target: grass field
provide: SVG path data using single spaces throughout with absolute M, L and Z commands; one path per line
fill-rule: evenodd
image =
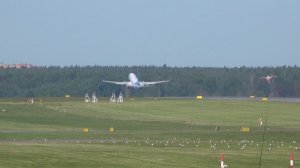
M 107 100 L 96 103 L 85 103 L 80 99 L 47 98 L 32 104 L 28 104 L 23 101 L 0 99 L 0 167 L 102 167 L 106 168 L 115 167 L 140 167 L 156 167 L 165 168 L 178 167 L 197 168 L 201 167 L 210 168 L 220 167 L 219 159 L 221 153 L 225 153 L 225 162 L 229 167 L 240 168 L 259 168 L 260 154 L 262 148 L 261 168 L 280 168 L 289 166 L 289 156 L 291 149 L 295 156 L 295 168 L 300 162 L 300 153 L 297 149 L 300 141 L 300 103 L 268 102 L 249 100 L 206 100 L 200 101 L 184 99 L 180 100 L 174 99 L 137 99 L 133 101 L 125 100 L 124 104 L 109 104 Z M 257 121 L 259 117 L 265 120 L 266 127 L 259 128 Z M 250 133 L 240 133 L 240 127 L 250 127 Z M 83 128 L 90 128 L 88 133 L 83 133 Z M 110 127 L 114 127 L 114 132 L 109 132 Z M 261 149 L 263 135 L 265 140 Z M 219 127 L 218 132 L 215 127 Z

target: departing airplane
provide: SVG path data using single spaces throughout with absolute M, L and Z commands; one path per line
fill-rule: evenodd
M 135 74 L 134 73 L 130 73 L 128 77 L 129 78 L 129 82 L 123 81 L 124 82 L 109 81 L 103 80 L 103 82 L 115 84 L 120 85 L 125 85 L 127 87 L 132 87 L 136 89 L 143 87 L 146 87 L 156 84 L 169 82 L 169 80 L 163 81 L 157 81 L 149 82 L 139 81 Z
M 266 81 L 270 84 L 272 79 L 277 77 L 279 76 L 275 76 L 271 75 L 272 76 L 267 75 L 267 76 L 260 77 L 259 79 L 263 79 L 268 80 Z

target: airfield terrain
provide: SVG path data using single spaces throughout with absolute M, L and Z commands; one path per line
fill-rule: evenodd
M 241 168 L 258 168 L 261 159 L 261 168 L 280 168 L 289 166 L 289 156 L 291 149 L 295 156 L 295 167 L 300 164 L 300 153 L 298 146 L 300 139 L 300 103 L 294 102 L 247 100 L 205 100 L 199 101 L 192 99 L 157 99 L 151 98 L 147 99 L 137 98 L 133 101 L 128 99 L 122 104 L 108 103 L 108 100 L 102 100 L 98 103 L 84 103 L 82 98 L 42 98 L 40 102 L 37 98 L 34 104 L 28 104 L 22 100 L 12 99 L 0 99 L 0 167 L 102 167 L 106 168 L 121 167 L 128 167 L 132 168 L 149 167 L 172 168 L 176 167 L 197 168 L 201 167 L 210 168 L 220 167 L 219 159 L 222 152 L 225 156 L 225 163 L 228 167 Z M 264 120 L 263 126 L 259 128 L 258 121 L 259 117 Z M 250 132 L 240 132 L 241 127 L 249 128 Z M 88 128 L 88 132 L 83 132 L 83 128 Z M 108 130 L 114 128 L 113 133 Z

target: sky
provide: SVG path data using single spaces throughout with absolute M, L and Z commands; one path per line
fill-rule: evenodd
M 101 65 L 105 66 L 117 65 L 121 66 L 146 65 L 160 66 L 164 65 L 181 67 L 186 66 L 216 67 L 265 66 L 300 66 L 300 0 L 295 0 L 0 0 L 0 63 L 10 64 L 23 63 L 45 66 Z

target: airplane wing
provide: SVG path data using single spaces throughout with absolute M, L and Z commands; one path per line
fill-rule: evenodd
M 129 82 L 124 82 L 126 81 L 122 82 L 110 81 L 103 80 L 102 82 L 115 84 L 120 85 L 125 85 Z
M 147 82 L 143 82 L 145 81 L 140 82 L 143 87 L 146 87 L 152 85 L 162 83 L 166 83 L 170 81 L 168 80 L 164 81 L 159 81 Z

